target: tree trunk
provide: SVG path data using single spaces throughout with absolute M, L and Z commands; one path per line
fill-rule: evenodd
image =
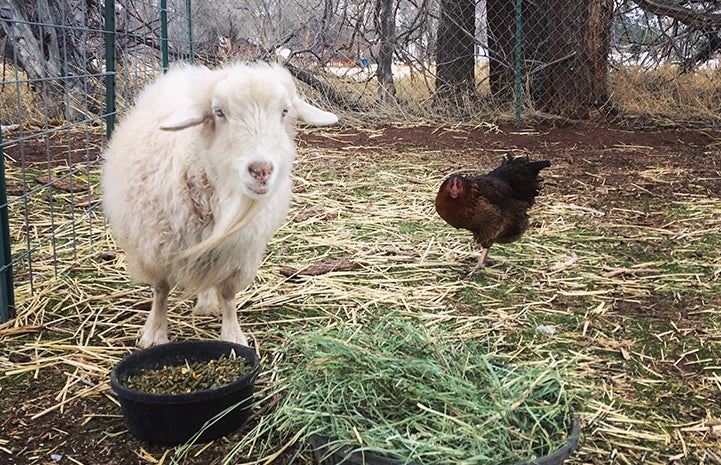
M 79 115 L 77 109 L 86 105 L 66 105 L 66 101 L 86 97 L 95 87 L 82 75 L 98 71 L 90 69 L 91 61 L 87 55 L 90 38 L 83 31 L 90 27 L 85 14 L 91 2 L 79 2 L 74 6 L 70 0 L 66 1 L 51 2 L 44 0 L 29 2 L 22 0 L 0 0 L 0 23 L 19 64 L 27 74 L 29 79 L 37 82 L 36 87 L 42 94 L 48 106 L 48 117 L 55 118 L 77 119 Z M 45 27 L 41 24 L 62 24 L 78 28 Z M 96 106 L 90 110 L 97 113 L 102 109 Z M 87 99 L 92 107 L 94 104 L 93 99 Z
M 553 114 L 571 118 L 586 118 L 591 107 L 604 105 L 608 99 L 606 82 L 612 15 L 612 0 L 523 0 L 521 16 L 522 69 L 524 81 L 529 84 L 530 100 L 536 109 Z M 515 0 L 488 0 L 487 9 L 489 35 L 490 75 L 491 94 L 498 103 L 509 103 L 514 95 L 516 27 Z
M 15 53 L 21 65 L 31 79 L 53 76 L 60 76 L 60 68 L 58 62 L 45 56 L 50 54 L 50 49 L 55 47 L 45 45 L 45 41 L 57 44 L 57 39 L 54 31 L 50 28 L 44 33 L 31 25 L 28 15 L 29 5 L 25 0 L 0 0 L 0 15 L 3 31 L 8 38 Z
M 592 107 L 604 104 L 608 98 L 606 85 L 607 61 L 610 44 L 610 31 L 612 16 L 612 0 L 546 0 L 546 15 L 549 33 L 549 43 L 540 73 L 531 79 L 532 93 L 537 109 L 556 115 L 577 119 L 587 118 Z
M 462 108 L 471 100 L 475 98 L 475 67 L 474 50 L 475 28 L 475 0 L 441 0 L 441 9 L 436 48 L 436 63 L 437 67 L 436 82 L 436 101 L 443 105 L 450 104 L 457 108 Z
M 393 56 L 395 49 L 395 27 L 394 0 L 378 0 L 378 14 L 380 46 L 376 74 L 379 85 L 376 95 L 376 100 L 381 103 L 389 103 L 394 101 L 396 92 L 392 70 Z
M 592 0 L 589 5 L 589 24 L 586 36 L 586 42 L 588 51 L 593 67 L 592 91 L 593 95 L 593 100 L 592 105 L 600 107 L 608 103 L 609 99 L 607 84 L 608 68 L 608 58 L 610 53 L 611 41 L 611 33 L 613 18 L 613 0 Z
M 487 16 L 489 63 L 489 81 L 491 94 L 494 100 L 499 103 L 508 103 L 513 101 L 514 91 L 515 29 L 515 0 L 487 0 Z

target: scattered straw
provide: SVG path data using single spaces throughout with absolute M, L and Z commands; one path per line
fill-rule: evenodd
M 631 195 L 599 172 L 569 180 L 561 168 L 548 172 L 547 185 L 530 214 L 534 224 L 518 243 L 494 246 L 491 265 L 469 281 L 463 278 L 478 256 L 467 232 L 454 230 L 436 217 L 431 203 L 438 185 L 452 168 L 440 151 L 408 149 L 399 154 L 380 149 L 301 150 L 294 168 L 295 193 L 288 220 L 271 242 L 255 283 L 238 295 L 241 325 L 262 354 L 257 413 L 244 433 L 215 443 L 196 456 L 197 447 L 140 453 L 142 446 L 124 430 L 107 381 L 113 365 L 132 351 L 151 304 L 150 288 L 129 282 L 122 252 L 117 249 L 98 211 L 76 222 L 75 229 L 59 230 L 55 242 L 32 252 L 34 278 L 31 293 L 30 270 L 18 264 L 16 294 L 18 317 L 0 327 L 0 382 L 5 390 L 24 382 L 31 387 L 47 384 L 50 392 L 10 410 L 14 422 L 47 425 L 51 418 L 100 405 L 115 413 L 115 430 L 104 433 L 101 447 L 129 447 L 146 461 L 188 463 L 270 463 L 294 457 L 297 463 L 313 463 L 304 440 L 313 430 L 290 422 L 281 429 L 272 420 L 290 394 L 291 368 L 305 361 L 292 356 L 319 331 L 358 328 L 358 333 L 342 338 L 378 357 L 369 344 L 380 322 L 412 321 L 418 337 L 425 335 L 443 355 L 446 345 L 486 347 L 489 354 L 503 355 L 508 365 L 536 368 L 561 360 L 572 360 L 562 390 L 572 398 L 591 386 L 593 397 L 576 397 L 584 435 L 575 459 L 580 463 L 668 464 L 671 460 L 709 464 L 718 448 L 721 411 L 715 400 L 721 391 L 720 260 L 721 202 L 697 193 L 677 192 L 669 204 L 649 202 L 643 190 Z M 71 193 L 57 188 L 53 193 L 54 222 L 50 221 L 50 200 L 34 199 L 29 207 L 30 228 L 21 224 L 23 205 L 13 204 L 11 214 L 13 245 L 40 238 L 77 216 L 69 210 Z M 175 289 L 169 302 L 170 339 L 216 339 L 221 325 L 217 318 L 192 315 L 192 296 Z M 430 415 L 456 425 L 464 419 L 418 397 L 410 406 L 415 415 Z M 325 273 L 290 278 L 281 274 L 284 266 L 299 270 L 347 259 L 358 265 L 349 269 L 329 267 Z M 648 185 L 688 174 L 647 170 L 634 181 L 648 191 Z M 1 429 L 0 450 L 19 454 L 27 446 Z M 459 358 L 440 365 L 450 370 L 478 365 L 458 349 Z M 44 458 L 54 444 L 44 440 L 27 452 Z M 369 442 L 357 424 L 350 439 Z M 78 422 L 92 425 L 105 416 L 79 417 Z M 9 179 L 23 179 L 11 165 L 8 169 Z M 246 444 L 229 456 L 227 449 L 241 443 Z M 348 393 L 343 400 L 365 399 Z M 552 334 L 536 329 L 554 327 Z M 63 177 L 61 167 L 51 177 Z M 623 151 L 646 150 L 624 146 Z

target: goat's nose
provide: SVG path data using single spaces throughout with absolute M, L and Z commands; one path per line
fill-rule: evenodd
M 248 170 L 252 177 L 262 184 L 266 184 L 270 178 L 273 172 L 273 164 L 269 162 L 253 162 L 248 166 Z

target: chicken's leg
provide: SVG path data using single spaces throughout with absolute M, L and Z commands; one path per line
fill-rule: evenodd
M 483 247 L 481 253 L 480 257 L 478 262 L 473 268 L 466 276 L 467 279 L 471 277 L 478 269 L 484 268 L 486 264 L 486 260 L 489 252 L 490 246 L 488 247 Z

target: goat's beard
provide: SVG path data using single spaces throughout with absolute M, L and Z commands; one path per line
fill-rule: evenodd
M 223 242 L 230 237 L 235 234 L 253 220 L 260 206 L 260 202 L 253 198 L 243 195 L 240 202 L 227 202 L 234 207 L 217 222 L 215 227 L 211 235 L 197 244 L 179 252 L 176 258 L 183 259 L 188 259 L 197 258 Z

